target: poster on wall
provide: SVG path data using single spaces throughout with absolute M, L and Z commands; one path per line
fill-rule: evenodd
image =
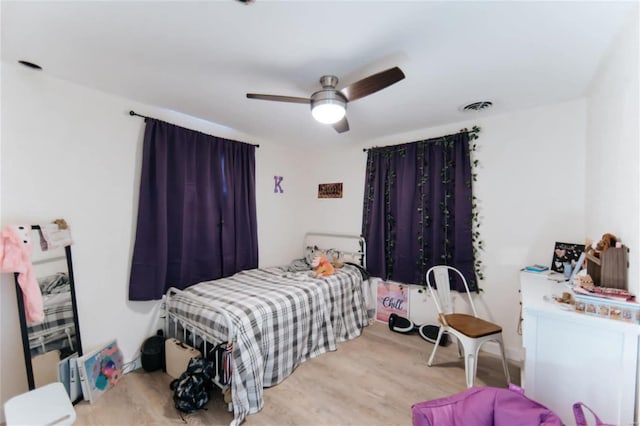
M 399 283 L 380 281 L 377 287 L 376 316 L 376 320 L 387 323 L 389 316 L 393 313 L 403 317 L 408 318 L 408 305 L 409 291 L 408 286 Z

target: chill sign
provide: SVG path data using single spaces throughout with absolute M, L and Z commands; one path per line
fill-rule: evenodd
M 396 283 L 383 281 L 378 283 L 377 290 L 376 317 L 377 321 L 387 322 L 391 313 L 395 313 L 400 316 L 404 317 L 408 317 L 407 313 L 408 299 L 408 286 Z

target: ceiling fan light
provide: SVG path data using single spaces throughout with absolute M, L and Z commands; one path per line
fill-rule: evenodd
M 342 120 L 346 112 L 346 100 L 343 98 L 333 90 L 323 90 L 312 94 L 311 103 L 312 116 L 319 122 L 325 124 L 333 124 Z
M 339 121 L 344 117 L 346 112 L 345 108 L 343 104 L 337 102 L 335 103 L 326 100 L 318 103 L 313 106 L 312 113 L 313 117 L 319 122 L 325 124 L 333 124 Z

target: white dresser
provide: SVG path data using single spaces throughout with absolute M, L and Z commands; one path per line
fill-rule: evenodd
M 520 276 L 523 310 L 523 345 L 525 349 L 524 382 L 525 394 L 556 412 L 567 425 L 575 424 L 572 409 L 573 402 L 583 402 L 593 409 L 603 422 L 619 425 L 633 425 L 637 409 L 636 381 L 638 376 L 638 361 L 640 325 L 620 321 L 589 316 L 564 309 L 560 304 L 546 300 L 544 296 L 559 295 L 568 290 L 565 285 L 550 280 L 544 275 L 521 272 Z

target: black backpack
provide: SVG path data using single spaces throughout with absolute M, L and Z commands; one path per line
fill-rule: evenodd
M 173 399 L 177 410 L 186 413 L 190 413 L 202 408 L 206 405 L 209 399 L 209 392 L 213 386 L 214 366 L 213 362 L 202 358 L 192 358 L 189 362 L 187 369 L 179 378 L 172 381 L 170 387 L 174 392 Z

